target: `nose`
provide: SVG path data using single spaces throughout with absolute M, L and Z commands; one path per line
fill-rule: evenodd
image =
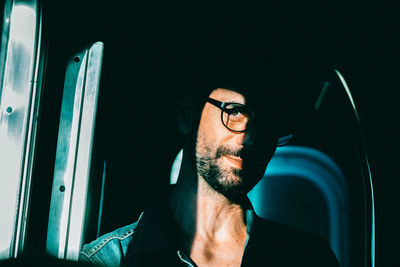
M 236 137 L 235 135 L 235 140 L 237 144 L 237 145 L 242 146 L 250 147 L 254 145 L 254 141 L 252 137 L 252 132 L 244 132 L 242 133 L 237 133 Z

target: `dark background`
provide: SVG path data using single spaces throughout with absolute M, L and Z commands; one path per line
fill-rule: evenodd
M 31 239 L 40 245 L 36 249 L 44 247 L 47 226 L 48 210 L 41 207 L 49 204 L 52 179 L 63 84 L 67 59 L 94 41 L 104 41 L 105 50 L 96 129 L 96 160 L 107 159 L 108 188 L 105 193 L 104 223 L 101 232 L 106 232 L 135 220 L 142 207 L 169 182 L 169 167 L 181 144 L 181 138 L 175 128 L 175 105 L 178 94 L 191 88 L 209 62 L 209 58 L 221 58 L 248 52 L 276 73 L 276 79 L 306 81 L 292 94 L 306 106 L 315 101 L 324 80 L 324 75 L 335 68 L 339 69 L 345 77 L 353 93 L 364 132 L 372 173 L 375 192 L 376 222 L 376 258 L 378 266 L 393 266 L 396 261 L 400 239 L 397 191 L 400 185 L 398 173 L 400 156 L 397 152 L 400 130 L 397 118 L 400 114 L 398 102 L 400 94 L 398 90 L 400 70 L 397 7 L 392 3 L 379 1 L 269 1 L 263 4 L 251 5 L 242 1 L 219 1 L 215 3 L 179 1 L 44 1 L 44 26 L 48 44 L 48 57 L 38 146 L 39 150 L 32 197 L 42 199 L 33 206 L 32 220 L 42 222 Z

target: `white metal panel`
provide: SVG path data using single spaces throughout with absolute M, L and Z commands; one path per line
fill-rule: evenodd
M 89 178 L 90 178 L 91 157 L 97 105 L 102 58 L 103 46 L 102 42 L 97 42 L 90 49 L 86 49 L 72 58 L 68 64 L 65 80 L 58 139 L 52 193 L 46 250 L 51 254 L 61 259 L 77 260 L 84 232 L 84 225 Z
M 72 193 L 73 197 L 71 203 L 70 219 L 67 254 L 66 259 L 78 259 L 79 252 L 82 244 L 82 239 L 83 235 L 87 196 L 91 162 L 91 158 L 94 132 L 100 76 L 103 46 L 100 42 L 91 47 L 88 53 L 85 89 L 82 108 L 82 112 L 80 124 L 79 141 L 75 174 L 75 179 Z
M 5 4 L 0 57 L 0 154 L 0 211 L 2 215 L 0 222 L 0 258 L 16 257 L 23 249 L 25 241 L 29 203 L 33 156 L 36 136 L 37 119 L 39 108 L 42 71 L 40 47 L 41 47 L 41 15 L 39 6 L 36 0 L 27 1 L 15 0 L 7 0 Z

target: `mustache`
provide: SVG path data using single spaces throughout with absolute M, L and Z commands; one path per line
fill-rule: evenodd
M 246 157 L 249 153 L 249 149 L 247 148 L 241 148 L 237 149 L 229 147 L 221 146 L 217 148 L 216 154 L 216 158 L 219 158 L 226 155 L 238 157 L 242 158 Z

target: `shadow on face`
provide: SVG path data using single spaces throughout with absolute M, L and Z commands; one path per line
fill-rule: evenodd
M 247 109 L 252 110 L 251 105 L 243 94 L 237 91 L 223 88 L 217 88 L 208 96 L 213 100 L 221 102 L 221 106 L 206 102 L 202 111 L 196 139 L 196 166 L 199 175 L 209 183 L 212 188 L 230 198 L 241 195 L 245 195 L 262 177 L 268 162 L 274 153 L 276 146 L 272 139 L 267 138 L 268 133 L 264 132 L 266 128 L 262 124 L 258 125 L 257 114 L 253 112 L 255 117 L 248 120 L 249 114 L 243 114 Z M 240 122 L 240 119 L 250 123 L 245 127 L 243 131 L 236 131 L 228 126 L 235 125 L 230 122 Z M 246 109 L 241 108 L 235 109 L 235 104 Z M 233 107 L 229 110 L 227 107 Z

